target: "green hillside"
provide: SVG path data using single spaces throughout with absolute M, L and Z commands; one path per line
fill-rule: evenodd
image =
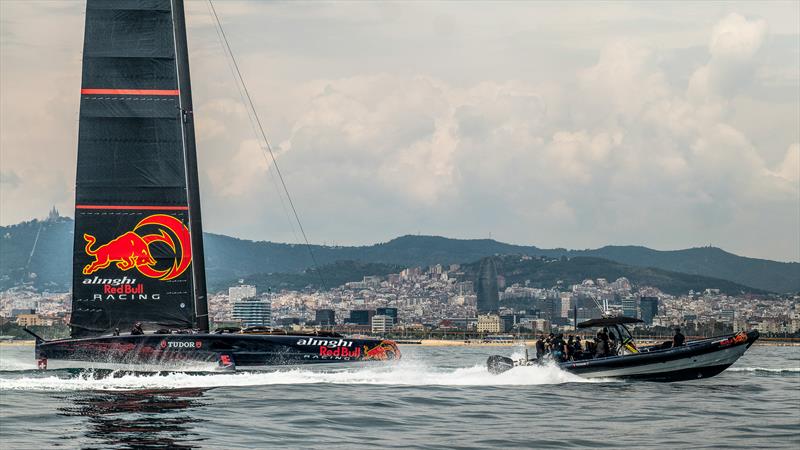
M 556 286 L 560 282 L 566 286 L 579 283 L 586 279 L 604 278 L 611 282 L 623 276 L 636 285 L 652 286 L 672 295 L 685 294 L 691 290 L 701 291 L 707 288 L 715 288 L 727 294 L 756 293 L 766 292 L 729 281 L 715 278 L 669 271 L 653 268 L 636 267 L 596 257 L 579 257 L 555 259 L 523 259 L 518 256 L 504 256 L 497 259 L 498 273 L 506 278 L 506 284 L 518 283 L 523 284 L 528 280 L 531 287 L 548 288 Z M 476 262 L 463 266 L 463 270 L 475 278 L 480 264 Z
M 656 272 L 646 268 L 660 269 L 692 276 L 716 278 L 764 291 L 781 292 L 800 292 L 800 263 L 785 263 L 737 256 L 716 248 L 699 248 L 671 251 L 659 251 L 641 247 L 605 247 L 593 250 L 540 249 L 536 247 L 512 245 L 490 240 L 465 240 L 431 236 L 403 236 L 390 241 L 369 246 L 351 247 L 311 246 L 318 265 L 325 266 L 340 261 L 352 261 L 404 266 L 426 266 L 438 263 L 445 264 L 469 262 L 491 255 L 524 255 L 550 257 L 597 257 L 641 269 L 640 276 L 658 277 Z M 65 290 L 71 285 L 71 255 L 73 239 L 73 220 L 64 218 L 53 221 L 31 221 L 0 228 L 0 290 L 24 283 L 31 283 L 40 288 Z M 205 239 L 207 276 L 210 286 L 217 286 L 254 273 L 300 274 L 313 265 L 306 246 L 244 240 L 206 232 Z M 687 287 L 692 283 L 686 278 Z
M 725 280 L 648 268 L 635 267 L 599 258 L 589 257 L 582 257 L 555 259 L 544 258 L 524 259 L 517 255 L 497 256 L 498 274 L 505 276 L 507 284 L 519 283 L 541 288 L 551 288 L 560 283 L 564 286 L 579 283 L 586 279 L 606 278 L 609 282 L 624 276 L 634 284 L 652 286 L 674 295 L 687 293 L 691 290 L 701 291 L 707 288 L 716 288 L 727 294 L 760 293 L 764 292 Z M 365 276 L 374 275 L 385 276 L 391 273 L 398 273 L 405 266 L 374 263 L 362 263 L 351 261 L 342 261 L 330 265 L 322 266 L 319 271 L 309 270 L 302 273 L 277 273 L 249 275 L 243 278 L 245 283 L 256 285 L 261 292 L 269 289 L 276 291 L 283 289 L 294 290 L 324 286 L 328 288 L 339 286 L 349 281 L 359 281 Z M 480 264 L 475 262 L 462 265 L 463 281 L 474 280 L 477 276 Z M 231 280 L 214 287 L 221 289 L 236 283 L 238 280 Z

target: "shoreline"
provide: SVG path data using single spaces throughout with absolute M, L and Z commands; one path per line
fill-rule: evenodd
M 521 345 L 530 346 L 535 346 L 535 340 L 515 341 L 490 342 L 472 341 L 466 342 L 462 340 L 444 340 L 425 339 L 416 341 L 420 343 L 397 342 L 401 346 L 420 346 L 443 347 L 496 347 L 519 346 Z M 757 346 L 784 347 L 800 347 L 800 342 L 782 341 L 763 341 L 759 340 L 752 345 Z M 643 340 L 636 343 L 646 345 L 655 345 L 663 341 L 657 341 Z
M 401 346 L 444 347 L 488 347 L 531 346 L 535 346 L 535 340 L 522 340 L 491 342 L 485 342 L 477 340 L 472 340 L 468 341 L 460 340 L 425 339 L 419 340 L 406 340 L 397 344 Z M 800 347 L 800 342 L 784 341 L 766 341 L 758 340 L 752 345 L 759 346 L 782 347 Z M 8 341 L 0 341 L 0 347 L 31 346 L 35 345 L 35 340 L 12 340 Z M 639 342 L 645 345 L 653 345 L 661 341 L 655 341 L 643 340 Z

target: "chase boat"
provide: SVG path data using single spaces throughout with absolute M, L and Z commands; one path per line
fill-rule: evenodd
M 599 358 L 560 362 L 554 362 L 563 370 L 587 378 L 612 378 L 667 382 L 691 380 L 715 376 L 737 361 L 758 338 L 760 334 L 756 331 L 743 332 L 687 342 L 681 346 L 675 347 L 664 345 L 638 348 L 625 324 L 643 322 L 638 319 L 627 317 L 606 317 L 586 321 L 578 324 L 578 329 L 605 328 L 617 337 L 617 355 Z M 488 357 L 487 364 L 488 370 L 494 374 L 499 374 L 518 366 L 530 366 L 546 364 L 553 359 L 546 358 L 514 360 L 500 355 Z

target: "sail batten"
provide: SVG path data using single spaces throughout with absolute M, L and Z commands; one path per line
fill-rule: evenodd
M 159 96 L 179 96 L 179 90 L 134 89 L 109 89 L 87 88 L 85 89 L 81 89 L 81 94 L 86 95 L 100 95 L 104 94 L 109 95 L 140 95 L 144 96 L 148 95 Z
M 195 326 L 196 320 L 192 267 L 192 242 L 190 218 L 184 129 L 172 5 L 171 0 L 87 0 L 79 126 L 73 271 L 73 308 L 71 320 L 73 338 L 109 333 L 116 328 L 126 330 L 136 321 L 151 327 L 189 328 Z

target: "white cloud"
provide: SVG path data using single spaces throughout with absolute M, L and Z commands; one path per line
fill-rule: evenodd
M 765 41 L 767 30 L 766 21 L 757 19 L 749 20 L 739 14 L 731 13 L 718 22 L 713 30 L 709 46 L 710 60 L 708 64 L 698 69 L 691 78 L 690 91 L 698 97 L 703 97 L 711 95 L 731 95 L 749 84 L 756 71 L 756 58 Z
M 416 232 L 462 237 L 492 237 L 514 242 L 581 248 L 613 244 L 642 244 L 666 249 L 711 243 L 747 255 L 798 260 L 798 213 L 800 198 L 800 129 L 785 125 L 800 122 L 800 80 L 792 59 L 798 51 L 798 31 L 783 19 L 799 9 L 793 4 L 753 8 L 745 4 L 714 6 L 654 5 L 660 12 L 629 4 L 615 6 L 613 11 L 584 4 L 567 17 L 559 5 L 511 4 L 488 8 L 481 5 L 417 4 L 399 6 L 223 3 L 219 10 L 273 148 L 312 241 L 364 244 Z M 2 72 L 2 222 L 9 223 L 45 213 L 52 202 L 67 210 L 72 197 L 79 61 L 63 57 L 80 51 L 80 17 L 73 14 L 48 39 L 4 22 L 3 37 L 11 30 L 17 40 L 53 45 L 56 39 L 71 43 L 71 51 L 61 49 L 55 76 L 4 39 Z M 190 3 L 190 40 L 205 224 L 210 230 L 244 237 L 296 242 L 274 172 L 265 159 L 203 6 Z M 3 3 L 3 16 L 34 14 Z M 776 47 L 775 32 L 795 37 Z M 774 94 L 775 85 L 794 95 L 793 100 Z M 46 124 L 48 134 L 29 127 L 29 123 Z M 18 201 L 22 193 L 33 193 L 34 201 Z M 31 97 L 35 85 L 52 86 Z M 614 26 L 597 26 L 598 14 Z M 778 84 L 771 78 L 758 74 L 782 74 Z M 74 90 L 52 80 L 69 80 Z
M 800 183 L 800 143 L 793 143 L 787 150 L 783 160 L 777 171 L 780 176 L 789 182 Z

